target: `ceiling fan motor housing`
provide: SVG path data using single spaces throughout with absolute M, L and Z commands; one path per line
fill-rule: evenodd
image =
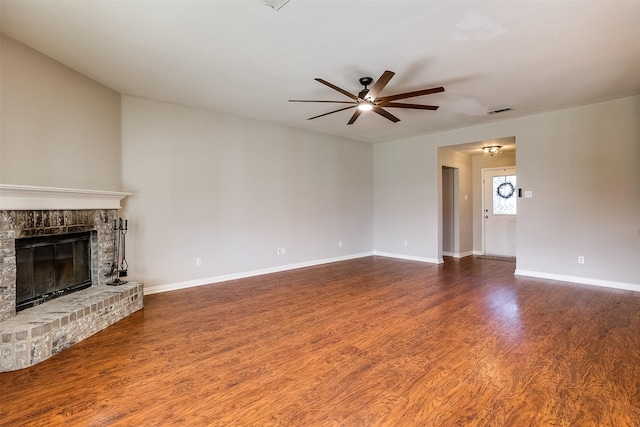
M 373 79 L 370 77 L 363 77 L 359 79 L 360 84 L 364 86 L 365 86 L 365 88 L 373 82 Z
M 366 87 L 369 85 L 374 81 L 371 77 L 361 77 L 359 80 L 360 84 L 364 86 L 364 89 L 359 92 L 358 97 L 363 100 L 364 100 L 370 90 Z

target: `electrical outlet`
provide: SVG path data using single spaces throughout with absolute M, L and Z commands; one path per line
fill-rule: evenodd
M 196 258 L 196 267 L 200 267 L 202 265 L 202 261 L 201 258 Z
M 343 247 L 343 242 L 341 239 L 338 243 L 338 247 Z
M 578 256 L 578 264 L 583 264 L 585 263 L 585 259 L 584 256 Z
M 408 241 L 406 240 L 404 240 L 404 245 L 405 247 L 408 246 Z

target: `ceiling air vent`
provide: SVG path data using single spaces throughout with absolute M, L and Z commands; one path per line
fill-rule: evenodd
M 488 111 L 487 115 L 488 114 L 495 114 L 507 112 L 512 110 L 511 107 L 502 107 L 504 108 L 499 108 L 494 110 Z
M 291 0 L 262 0 L 263 2 L 264 3 L 272 8 L 277 11 L 277 10 L 281 9 L 284 5 L 288 3 Z

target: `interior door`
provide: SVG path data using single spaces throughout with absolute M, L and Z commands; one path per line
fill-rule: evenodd
M 517 198 L 516 171 L 515 167 L 496 169 L 487 169 L 483 171 L 483 180 L 484 196 L 483 200 L 484 228 L 484 253 L 488 255 L 511 256 L 516 256 L 516 234 Z

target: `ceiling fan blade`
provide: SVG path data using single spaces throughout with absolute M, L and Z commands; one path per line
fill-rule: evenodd
M 431 94 L 437 93 L 444 92 L 444 87 L 438 87 L 416 91 L 404 93 L 383 97 L 378 98 L 375 100 L 384 103 L 400 99 L 404 99 L 414 97 Z
M 389 107 L 400 108 L 412 109 L 427 110 L 436 110 L 440 107 L 438 106 L 426 105 L 415 104 L 403 103 L 394 103 L 388 102 L 390 103 L 384 103 L 380 104 L 381 107 L 385 107 L 385 108 Z
M 367 97 L 375 100 L 379 93 L 381 93 L 384 88 L 395 74 L 394 72 L 386 70 L 374 84 L 367 94 Z
M 373 110 L 376 113 L 382 116 L 395 123 L 401 120 L 390 113 L 380 107 L 374 107 Z
M 352 94 L 345 90 L 326 81 L 322 79 L 318 78 L 315 79 L 315 80 L 339 92 L 356 101 L 359 99 L 356 95 Z
M 289 102 L 305 102 L 324 103 L 335 103 L 350 104 L 354 104 L 354 102 L 352 101 L 338 101 L 320 100 L 289 100 Z
M 362 112 L 362 110 L 358 109 L 354 112 L 354 114 L 353 115 L 347 124 L 348 125 L 350 125 L 354 123 L 360 115 Z
M 309 118 L 306 120 L 312 120 L 321 117 L 331 114 L 348 109 L 353 108 L 354 108 L 358 105 L 354 105 L 346 107 L 336 110 L 326 113 Z

